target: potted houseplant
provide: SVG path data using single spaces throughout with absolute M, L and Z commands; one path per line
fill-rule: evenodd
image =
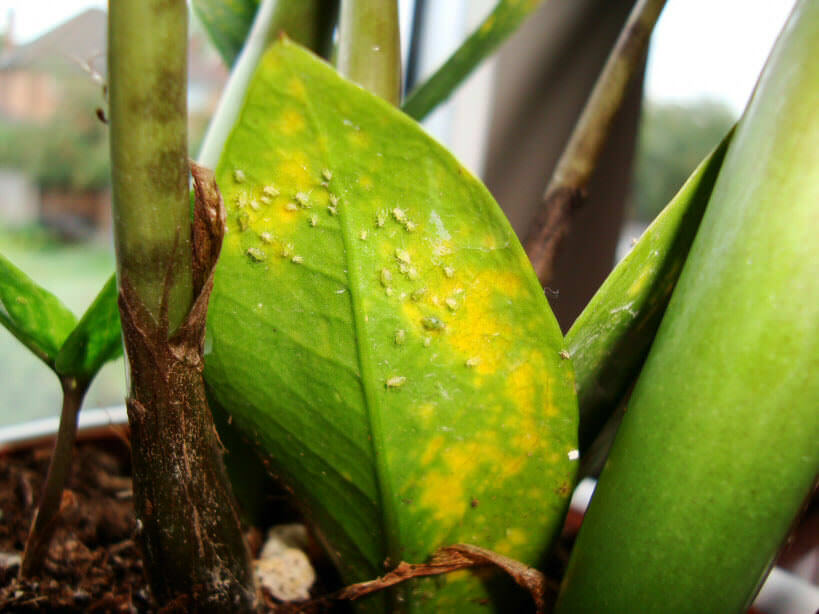
M 61 436 L 22 570 L 34 565 L 56 514 L 84 385 L 120 345 L 114 297 L 118 296 L 131 379 L 129 399 L 137 516 L 152 590 L 160 604 L 197 611 L 251 611 L 256 592 L 205 394 L 205 380 L 215 412 L 228 417 L 293 493 L 347 583 L 395 572 L 349 596 L 390 586 L 398 580 L 492 564 L 505 570 L 545 608 L 545 580 L 532 569 L 558 533 L 581 459 L 639 372 L 638 383 L 560 589 L 556 611 L 706 611 L 741 611 L 816 478 L 816 385 L 809 375 L 815 356 L 816 252 L 804 233 L 815 216 L 816 176 L 811 170 L 818 126 L 809 111 L 818 79 L 808 59 L 816 46 L 817 8 L 800 1 L 736 130 L 701 166 L 563 339 L 519 244 L 486 190 L 392 104 L 398 103 L 396 12 L 392 3 L 343 2 L 336 64 L 343 76 L 292 42 L 281 40 L 264 51 L 272 23 L 320 23 L 299 3 L 263 3 L 201 158 L 216 176 L 194 165 L 195 203 L 191 230 L 184 137 L 184 3 L 122 2 L 111 6 L 109 76 L 119 288 L 112 281 L 77 325 L 56 301 L 4 261 L 4 324 L 60 375 L 66 399 Z M 662 2 L 639 1 L 566 150 L 526 247 L 542 283 L 573 208 L 578 204 L 628 79 L 640 59 Z M 366 598 L 362 610 L 442 611 L 491 605 L 510 612 L 515 594 L 503 577 L 478 574 L 417 581 Z M 436 77 L 405 101 L 405 111 L 422 116 L 533 7 L 525 3 L 503 2 Z M 226 50 L 250 28 L 238 13 L 210 24 Z M 303 38 L 314 50 L 323 48 L 326 31 L 315 26 Z M 757 405 L 747 395 L 770 390 Z M 713 579 L 723 589 L 699 590 Z M 203 336 L 209 298 L 208 344 Z

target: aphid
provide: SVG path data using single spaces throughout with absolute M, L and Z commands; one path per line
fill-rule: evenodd
M 318 218 L 319 217 L 314 214 L 310 216 L 309 220 L 308 220 L 311 227 L 313 227 L 317 226 L 318 222 Z
M 565 359 L 570 359 L 570 353 L 566 350 L 564 349 L 559 352 L 559 355 L 562 359 L 567 360 Z
M 381 285 L 385 287 L 385 288 L 389 286 L 392 280 L 392 273 L 388 269 L 384 268 L 380 271 L 380 279 Z
M 279 195 L 280 191 L 273 185 L 271 184 L 264 187 L 263 191 L 266 196 L 273 198 Z
M 423 327 L 427 330 L 443 330 L 446 326 L 444 322 L 438 318 L 433 316 L 427 316 L 422 319 L 422 323 Z
M 241 192 L 236 195 L 235 201 L 236 199 L 237 208 L 241 209 L 245 207 L 248 203 L 247 194 L 243 192 Z
M 332 206 L 337 207 L 339 203 L 339 199 L 337 195 L 331 193 L 330 195 L 329 193 L 329 201 Z
M 237 222 L 240 230 L 245 231 L 249 227 L 250 223 L 249 215 L 245 211 L 241 211 L 237 216 Z
M 402 262 L 400 262 L 398 266 L 400 274 L 407 274 L 409 270 L 409 266 L 406 264 Z
M 268 232 L 262 232 L 259 236 L 262 242 L 269 244 L 273 242 L 274 238 L 272 234 Z
M 443 271 L 446 277 L 449 278 L 453 278 L 455 272 L 453 267 L 447 266 L 443 266 Z
M 366 241 L 368 237 L 368 233 L 367 230 L 362 230 L 359 235 L 359 239 L 363 241 Z
M 252 199 L 249 204 L 252 209 L 256 211 L 260 210 L 260 204 L 258 200 L 254 199 Z
M 255 262 L 260 262 L 266 260 L 266 255 L 264 251 L 258 248 L 251 247 L 246 250 L 246 253 L 251 260 Z
M 411 293 L 410 297 L 412 301 L 417 302 L 421 300 L 425 296 L 427 292 L 427 287 L 422 287 L 418 288 Z
M 296 203 L 291 202 L 287 202 L 284 207 L 286 211 L 290 211 L 291 212 L 296 211 L 300 208 L 299 207 Z
M 390 297 L 392 296 L 394 292 L 392 287 L 387 287 L 386 286 L 385 291 L 386 296 Z
M 304 262 L 304 258 L 299 255 L 295 255 L 291 258 L 291 262 L 295 264 L 301 264 Z
M 450 310 L 454 311 L 457 309 L 458 305 L 457 300 L 453 297 L 449 297 L 445 299 L 445 303 Z
M 401 209 L 397 207 L 392 210 L 392 214 L 396 221 L 400 223 L 405 223 L 407 220 L 406 212 Z
M 387 217 L 387 213 L 383 211 L 379 211 L 376 215 L 376 227 L 380 228 L 384 226 L 386 222 Z
M 407 232 L 413 232 L 416 228 L 416 224 L 413 222 L 409 220 L 408 220 L 404 223 L 404 227 Z
M 244 172 L 240 169 L 235 169 L 233 173 L 234 180 L 238 183 L 242 183 L 246 180 L 246 176 Z
M 328 205 L 327 209 L 329 214 L 332 216 L 336 216 L 338 214 L 338 210 L 336 206 L 331 204 L 332 205 Z
M 286 243 L 282 245 L 282 257 L 289 258 L 293 256 L 294 249 L 294 245 L 291 243 Z
M 417 280 L 419 278 L 419 274 L 416 268 L 414 267 L 409 267 L 407 273 L 406 272 L 408 279 L 409 279 L 413 281 Z
M 430 347 L 431 343 L 431 338 L 429 337 L 424 337 L 422 342 L 424 347 Z
M 332 175 L 333 177 L 331 170 L 324 168 L 321 172 L 322 177 L 328 182 L 332 180 Z
M 472 368 L 477 366 L 480 362 L 480 358 L 478 357 L 470 357 L 470 358 L 466 360 L 465 365 L 468 367 Z
M 298 192 L 294 195 L 294 199 L 297 204 L 303 208 L 309 208 L 308 195 L 303 192 Z
M 272 200 L 271 198 L 265 195 L 261 195 L 259 199 L 263 204 L 267 205 L 271 204 Z
M 406 377 L 402 376 L 392 376 L 387 379 L 385 383 L 386 388 L 396 388 L 400 387 L 404 385 L 406 381 Z
M 405 250 L 400 248 L 395 248 L 395 257 L 398 261 L 407 265 L 411 263 L 411 258 L 409 253 Z
M 394 341 L 396 345 L 404 345 L 406 335 L 405 330 L 401 329 L 397 329 L 394 336 Z

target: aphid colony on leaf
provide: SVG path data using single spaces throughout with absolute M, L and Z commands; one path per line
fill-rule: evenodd
M 235 198 L 238 210 L 237 219 L 240 230 L 244 231 L 250 227 L 250 219 L 244 207 L 248 206 L 255 211 L 259 211 L 262 204 L 268 205 L 282 193 L 274 184 L 267 184 L 262 189 L 262 194 L 257 198 L 251 198 L 247 192 L 240 192 Z M 390 217 L 410 233 L 416 229 L 415 223 L 410 220 L 406 211 L 398 206 L 389 211 L 381 210 L 375 214 L 375 229 L 383 228 Z M 412 282 L 420 277 L 417 269 L 412 263 L 412 256 L 408 250 L 400 247 L 394 249 L 393 256 L 399 272 Z M 328 169 L 323 169 L 321 185 L 328 190 L 328 213 L 332 216 L 337 216 L 340 199 L 336 194 L 329 192 L 329 184 L 334 174 Z M 292 200 L 284 204 L 285 211 L 292 212 L 312 208 L 308 194 L 302 190 L 292 195 Z M 295 264 L 304 264 L 303 256 L 296 254 L 294 243 L 282 242 L 279 247 L 279 255 Z M 438 317 L 429 315 L 421 319 L 422 328 L 432 333 L 446 330 L 446 323 Z M 393 273 L 385 267 L 379 270 L 379 280 L 387 296 L 394 296 Z M 407 297 L 414 302 L 419 302 L 428 294 L 428 288 L 423 286 L 399 295 L 402 300 Z M 246 250 L 247 258 L 256 263 L 266 261 L 267 253 L 259 248 L 251 247 Z M 457 289 L 454 294 L 442 301 L 451 312 L 458 310 L 459 302 L 456 296 L 462 293 L 463 289 Z M 387 389 L 399 388 L 405 384 L 407 377 L 395 375 L 384 381 Z M 407 336 L 405 329 L 397 329 L 392 339 L 397 347 L 405 344 Z M 258 234 L 262 243 L 271 245 L 278 241 L 272 233 L 265 231 Z M 237 184 L 247 181 L 245 173 L 239 169 L 234 169 L 233 176 Z M 439 264 L 446 278 L 453 278 L 456 270 L 451 266 Z M 474 368 L 481 362 L 478 356 L 468 358 L 464 363 L 466 367 Z M 437 245 L 433 252 L 438 258 L 451 252 L 447 249 Z M 306 219 L 310 227 L 316 227 L 319 222 L 318 215 L 312 214 Z M 368 239 L 369 230 L 361 229 L 357 237 L 364 242 Z M 421 338 L 423 347 L 430 347 L 433 338 L 427 335 Z M 433 297 L 433 305 L 439 305 L 437 297 Z

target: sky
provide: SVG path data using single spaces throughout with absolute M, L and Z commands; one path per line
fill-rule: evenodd
M 681 101 L 709 98 L 723 101 L 738 114 L 744 107 L 775 38 L 794 4 L 794 0 L 669 0 L 655 31 L 647 70 L 646 91 L 650 99 L 664 101 L 677 100 Z M 27 42 L 91 6 L 105 9 L 107 3 L 91 0 L 5 0 L 0 6 L 0 29 L 5 30 L 9 8 L 14 10 L 15 37 L 18 42 Z

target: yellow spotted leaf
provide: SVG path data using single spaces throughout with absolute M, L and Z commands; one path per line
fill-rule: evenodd
M 535 276 L 509 224 L 484 186 L 405 114 L 339 76 L 331 67 L 287 40 L 274 44 L 261 61 L 216 172 L 227 207 L 227 232 L 210 305 L 205 376 L 214 395 L 248 439 L 257 444 L 273 472 L 291 488 L 347 582 L 372 579 L 400 561 L 423 562 L 439 547 L 464 541 L 534 565 L 558 534 L 576 470 L 577 409 L 571 363 L 561 357 L 563 339 Z M 363 609 L 418 612 L 487 611 L 485 600 L 503 612 L 515 587 L 485 581 L 487 576 L 464 572 L 436 579 L 417 580 L 362 601 Z

